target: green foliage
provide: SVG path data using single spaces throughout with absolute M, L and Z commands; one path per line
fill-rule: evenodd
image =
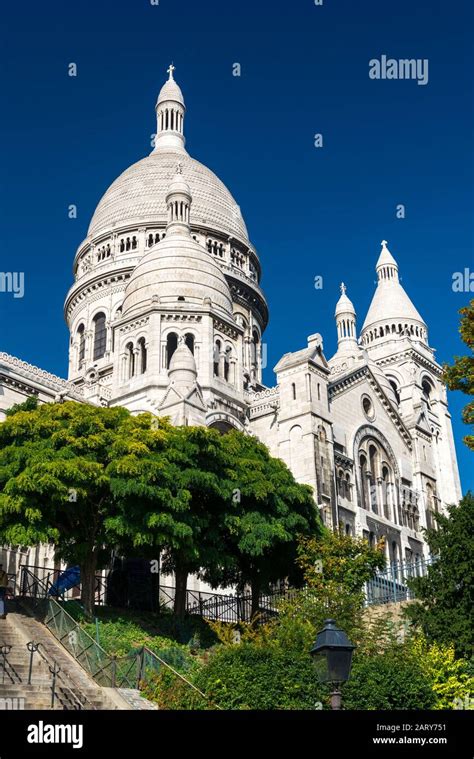
M 211 583 L 234 583 L 241 589 L 250 584 L 255 600 L 259 593 L 268 589 L 271 583 L 286 576 L 292 584 L 301 582 L 302 576 L 295 562 L 299 536 L 321 534 L 322 526 L 314 500 L 312 490 L 309 486 L 298 484 L 284 462 L 271 456 L 267 448 L 255 438 L 233 430 L 223 437 L 223 444 L 228 456 L 226 474 L 231 500 L 224 516 L 225 540 L 233 563 L 221 575 L 207 576 Z
M 161 710 L 211 710 L 216 708 L 211 700 L 203 696 L 195 690 L 185 681 L 181 679 L 168 669 L 163 668 L 160 672 L 154 674 L 143 683 L 141 689 L 141 694 L 146 698 L 156 703 Z
M 110 491 L 110 481 L 106 471 L 114 445 L 126 436 L 126 427 L 138 424 L 126 410 L 98 408 L 72 402 L 55 404 L 44 404 L 32 410 L 19 408 L 0 425 L 0 539 L 3 543 L 29 545 L 52 542 L 56 548 L 56 557 L 80 566 L 87 611 L 91 611 L 95 569 L 101 560 L 103 546 L 110 545 L 110 539 L 107 533 L 106 520 L 114 506 Z
M 208 665 L 200 669 L 194 682 L 202 690 L 217 704 L 223 709 L 256 709 L 260 710 L 281 709 L 310 709 L 321 708 L 318 703 L 327 705 L 327 692 L 318 684 L 308 653 L 304 652 L 298 655 L 294 651 L 285 653 L 272 648 L 263 648 L 253 643 L 243 643 L 239 645 L 221 647 L 210 657 Z
M 345 709 L 375 710 L 412 709 L 431 709 L 436 702 L 429 676 L 424 672 L 417 658 L 408 645 L 392 646 L 378 656 L 355 655 L 350 680 L 343 686 L 343 703 Z
M 436 514 L 437 529 L 428 530 L 426 536 L 432 554 L 437 560 L 429 567 L 427 576 L 413 579 L 409 582 L 415 591 L 418 600 L 407 608 L 406 615 L 416 626 L 422 630 L 429 641 L 453 645 L 457 655 L 471 658 L 473 651 L 474 610 L 474 564 L 472 560 L 474 553 L 474 496 L 469 492 L 461 501 L 459 506 L 449 506 L 448 515 Z
M 467 356 L 455 356 L 453 365 L 450 366 L 446 364 L 443 366 L 444 374 L 444 380 L 450 390 L 459 390 L 465 394 L 470 396 L 474 396 L 474 300 L 471 300 L 468 306 L 460 309 L 461 319 L 459 331 L 462 339 L 470 351 Z M 469 425 L 474 424 L 474 401 L 470 401 L 463 410 L 462 417 L 464 422 Z M 468 447 L 474 450 L 474 436 L 471 434 L 465 437 L 464 441 Z
M 7 410 L 6 409 L 5 416 L 7 417 L 12 416 L 20 411 L 30 411 L 35 410 L 38 406 L 38 401 L 37 397 L 33 396 L 29 396 L 23 403 L 15 404 Z
M 304 539 L 299 543 L 298 562 L 303 572 L 306 587 L 291 594 L 279 606 L 279 618 L 272 626 L 272 638 L 281 648 L 308 649 L 327 618 L 333 618 L 356 644 L 362 639 L 364 626 L 364 606 L 363 585 L 384 563 L 384 557 L 380 547 L 372 548 L 366 540 L 345 535 L 341 532 L 334 533 L 327 531 L 320 537 Z
M 410 649 L 419 663 L 420 667 L 430 682 L 435 699 L 433 709 L 452 709 L 459 708 L 459 703 L 463 704 L 462 708 L 466 708 L 464 704 L 469 704 L 474 690 L 474 673 L 470 671 L 468 663 L 463 659 L 455 658 L 454 646 L 440 645 L 436 643 L 428 644 L 425 638 L 420 635 L 415 635 L 410 642 Z

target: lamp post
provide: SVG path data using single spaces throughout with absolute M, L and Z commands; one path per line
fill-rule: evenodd
M 321 682 L 333 686 L 330 698 L 331 708 L 335 710 L 341 710 L 341 693 L 339 686 L 348 680 L 350 676 L 353 652 L 355 648 L 343 630 L 337 627 L 335 620 L 329 619 L 324 621 L 324 628 L 318 634 L 314 645 L 310 652 L 314 662 L 318 678 Z

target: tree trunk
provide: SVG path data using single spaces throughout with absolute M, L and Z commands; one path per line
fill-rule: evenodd
M 252 577 L 251 584 L 251 619 L 259 612 L 260 600 L 260 584 L 258 574 L 256 574 Z
M 177 564 L 175 571 L 175 587 L 174 610 L 175 617 L 183 618 L 186 611 L 186 597 L 188 570 L 183 566 Z
M 81 572 L 82 600 L 86 614 L 93 617 L 95 602 L 95 588 L 96 580 L 95 578 L 97 566 L 97 547 L 92 548 L 92 546 L 80 568 Z

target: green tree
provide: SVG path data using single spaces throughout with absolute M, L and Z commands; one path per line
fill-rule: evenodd
M 283 461 L 270 455 L 268 448 L 254 437 L 233 430 L 222 438 L 228 457 L 226 473 L 228 496 L 227 507 L 224 516 L 224 538 L 229 556 L 234 560 L 225 567 L 221 576 L 208 574 L 209 581 L 213 584 L 235 583 L 240 590 L 250 585 L 252 598 L 252 614 L 258 612 L 260 593 L 269 589 L 270 584 L 287 577 L 292 585 L 302 581 L 302 573 L 296 563 L 298 540 L 301 536 L 322 534 L 322 526 L 311 488 L 296 482 L 291 472 Z
M 457 506 L 453 505 L 448 508 L 448 515 L 440 514 L 435 515 L 437 529 L 426 530 L 426 538 L 435 561 L 428 567 L 428 574 L 424 577 L 414 578 L 410 583 L 416 594 L 417 601 L 410 605 L 406 611 L 407 616 L 415 625 L 420 627 L 429 641 L 454 645 L 457 655 L 471 657 L 473 650 L 474 610 L 474 564 L 472 560 L 474 553 L 474 496 L 469 492 Z
M 371 547 L 366 539 L 346 536 L 341 529 L 337 532 L 327 530 L 319 537 L 301 540 L 298 553 L 298 563 L 304 573 L 305 587 L 283 603 L 276 632 L 283 645 L 292 645 L 292 639 L 299 645 L 306 647 L 312 643 L 317 632 L 322 629 L 325 618 L 334 618 L 340 627 L 344 629 L 354 643 L 359 644 L 363 637 L 366 625 L 364 619 L 364 585 L 385 563 L 382 545 Z
M 104 547 L 110 543 L 104 521 L 114 507 L 106 470 L 114 442 L 124 434 L 124 423 L 130 416 L 124 409 L 106 409 L 70 402 L 59 404 L 44 404 L 32 410 L 17 410 L 0 425 L 0 533 L 2 542 L 15 545 L 34 545 L 38 543 L 55 543 L 56 558 L 80 565 L 84 606 L 87 611 L 92 612 L 95 574 Z
M 229 490 L 224 474 L 228 458 L 219 432 L 205 427 L 169 427 L 166 436 L 166 445 L 162 445 L 160 440 L 141 441 L 141 445 L 117 447 L 108 471 L 112 481 L 112 489 L 117 501 L 118 513 L 107 520 L 107 527 L 133 550 L 144 556 L 154 557 L 162 551 L 162 568 L 165 573 L 175 573 L 174 613 L 180 618 L 185 614 L 187 580 L 190 573 L 214 575 L 223 571 L 229 560 L 226 543 L 223 539 L 223 520 L 230 503 Z
M 35 410 L 38 406 L 38 399 L 34 396 L 29 396 L 24 402 L 16 404 L 6 410 L 5 414 L 7 417 L 15 414 L 19 411 L 28 411 Z
M 474 300 L 472 300 L 467 307 L 460 309 L 461 319 L 459 331 L 462 339 L 469 349 L 471 353 L 465 356 L 455 356 L 453 365 L 444 364 L 444 380 L 450 390 L 459 390 L 469 396 L 474 396 Z M 462 416 L 464 423 L 471 425 L 474 423 L 474 401 L 470 401 L 463 409 Z M 464 437 L 465 444 L 470 448 L 474 450 L 474 436 L 470 434 Z

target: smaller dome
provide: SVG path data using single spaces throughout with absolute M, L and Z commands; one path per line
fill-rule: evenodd
M 379 258 L 376 265 L 376 271 L 379 267 L 386 266 L 394 266 L 398 271 L 398 265 L 396 261 L 391 253 L 387 247 L 387 241 L 383 240 L 381 244 L 382 248 Z
M 336 317 L 341 314 L 355 314 L 355 309 L 351 301 L 346 294 L 346 286 L 342 282 L 340 287 L 341 291 L 341 295 L 336 305 L 335 314 Z
M 177 169 L 175 174 L 170 184 L 168 192 L 166 196 L 166 200 L 168 201 L 168 199 L 172 194 L 177 193 L 186 195 L 191 199 L 191 192 L 189 184 L 186 181 L 182 172 L 182 167 L 181 163 L 178 163 Z
M 168 235 L 150 249 L 134 270 L 126 287 L 122 312 L 124 316 L 130 313 L 141 311 L 158 299 L 163 306 L 186 306 L 199 307 L 203 305 L 206 298 L 210 299 L 214 308 L 224 316 L 231 317 L 233 312 L 230 290 L 224 275 L 220 267 L 203 247 L 188 235 Z
M 184 106 L 184 100 L 182 92 L 179 86 L 174 79 L 173 76 L 174 67 L 171 65 L 168 70 L 169 78 L 165 83 L 161 89 L 158 97 L 157 104 L 158 105 L 166 101 L 172 101 L 177 102 L 183 106 Z
M 196 363 L 193 355 L 183 338 L 180 338 L 180 342 L 171 359 L 168 372 L 169 379 L 175 385 L 179 387 L 191 387 L 196 379 L 197 375 Z

